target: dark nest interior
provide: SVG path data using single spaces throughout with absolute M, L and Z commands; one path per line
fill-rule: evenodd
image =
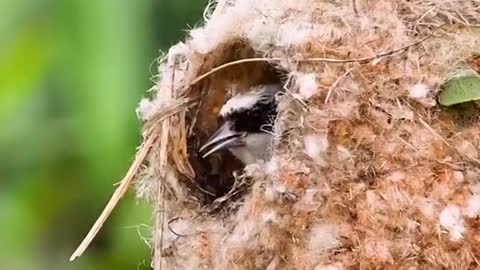
M 188 94 L 195 104 L 190 109 L 186 118 L 192 125 L 189 130 L 187 140 L 189 161 L 195 173 L 195 178 L 183 183 L 193 183 L 190 189 L 194 198 L 195 196 L 203 207 L 209 205 L 217 199 L 231 193 L 237 175 L 242 174 L 243 164 L 239 161 L 229 152 L 225 152 L 203 159 L 198 152 L 201 146 L 217 129 L 221 123 L 218 117 L 219 112 L 226 100 L 234 95 L 242 93 L 257 85 L 280 83 L 285 80 L 287 72 L 262 61 L 263 62 L 247 62 L 222 69 L 191 88 Z M 242 40 L 235 40 L 221 46 L 207 56 L 205 56 L 204 63 L 199 70 L 199 74 L 206 73 L 214 68 L 230 62 L 258 57 L 248 43 Z M 230 199 L 238 199 L 242 193 L 239 189 L 235 191 L 236 196 L 229 196 Z

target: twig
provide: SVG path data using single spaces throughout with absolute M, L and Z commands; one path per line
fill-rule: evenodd
M 158 232 L 154 237 L 154 252 L 153 269 L 158 270 L 162 270 L 162 259 L 164 230 L 165 212 L 165 189 L 164 185 L 160 180 L 165 178 L 165 175 L 161 175 L 157 181 L 157 196 L 155 206 L 155 232 Z M 162 124 L 159 151 L 160 155 L 165 155 L 166 155 L 168 146 L 169 125 L 170 119 L 166 119 Z M 165 174 L 166 168 L 166 158 L 167 157 L 163 156 L 163 158 L 159 158 L 158 164 L 159 164 L 161 174 Z
M 227 63 L 214 68 L 207 72 L 194 79 L 190 84 L 190 86 L 192 86 L 201 81 L 212 74 L 218 72 L 218 71 L 228 67 L 244 63 L 257 62 L 279 61 L 282 59 L 280 58 L 245 58 L 247 59 L 242 59 L 230 62 Z
M 327 93 L 327 95 L 325 99 L 324 103 L 327 104 L 330 98 L 332 92 L 338 85 L 353 69 L 351 68 L 347 70 L 342 76 L 338 77 L 336 81 L 331 85 Z
M 479 265 L 480 267 L 480 262 L 479 261 L 475 255 L 472 251 L 470 251 L 471 255 L 472 256 L 474 260 L 478 267 Z
M 171 223 L 172 223 L 180 219 L 180 217 L 176 217 L 172 219 L 167 222 L 167 226 L 171 233 L 172 233 L 178 237 L 188 237 L 188 235 L 184 235 L 176 232 L 171 228 Z
M 234 183 L 232 187 L 229 192 L 225 195 L 214 200 L 214 201 L 209 208 L 208 211 L 210 213 L 217 210 L 223 203 L 231 198 L 240 192 L 243 191 L 242 187 L 249 184 L 243 177 L 242 177 L 241 181 L 236 181 L 239 179 L 236 177 L 234 177 Z
M 403 51 L 415 46 L 416 46 L 422 43 L 431 37 L 432 37 L 436 30 L 440 29 L 441 27 L 438 28 L 428 35 L 421 39 L 415 42 L 409 44 L 397 49 L 387 52 L 378 54 L 374 56 L 370 57 L 359 58 L 351 59 L 343 59 L 321 58 L 309 58 L 297 60 L 300 62 L 316 62 L 339 63 L 344 63 L 357 62 L 362 63 L 377 59 L 383 57 L 392 55 L 401 51 Z
M 359 16 L 359 13 L 358 12 L 356 0 L 352 0 L 352 7 L 355 15 L 358 16 Z
M 128 189 L 132 181 L 137 174 L 143 162 L 147 156 L 152 146 L 157 138 L 156 132 L 150 132 L 146 135 L 148 136 L 141 147 L 136 158 L 133 163 L 130 167 L 126 175 L 122 180 L 120 184 L 116 189 L 106 206 L 90 230 L 81 243 L 75 251 L 70 257 L 70 261 L 73 261 L 77 258 L 81 256 L 95 237 L 109 216 L 120 200 L 124 195 Z
M 370 61 L 379 58 L 391 55 L 406 50 L 411 47 L 416 46 L 422 43 L 426 40 L 433 36 L 436 31 L 442 28 L 440 25 L 439 27 L 423 38 L 417 41 L 394 50 L 387 52 L 378 54 L 374 56 L 361 58 L 347 59 L 323 58 L 312 58 L 298 59 L 294 61 L 299 62 L 315 62 L 338 63 L 344 63 L 357 62 L 362 63 Z M 194 79 L 188 86 L 192 86 L 196 84 L 211 75 L 221 70 L 231 66 L 234 66 L 239 64 L 255 62 L 264 62 L 281 61 L 283 58 L 273 57 L 271 58 L 263 57 L 261 58 L 247 58 L 234 61 L 226 63 L 214 68 L 203 74 Z
M 404 140 L 404 139 L 397 135 L 396 138 L 398 139 L 407 146 L 413 149 L 414 151 L 419 152 L 419 150 L 411 144 Z
M 160 207 L 160 211 L 157 211 L 157 219 L 155 231 L 160 232 L 160 238 L 158 241 L 156 236 L 155 242 L 159 241 L 160 242 L 155 245 L 155 247 L 160 255 L 160 257 L 156 256 L 155 261 L 160 261 L 160 262 L 155 269 L 156 270 L 161 270 L 162 268 L 161 258 L 163 254 L 164 231 L 165 215 L 165 188 L 163 184 L 159 181 L 158 182 L 159 189 L 157 192 L 157 203 L 159 199 L 161 202 Z
M 452 147 L 446 139 L 444 138 L 429 125 L 420 117 L 418 119 L 421 124 L 433 135 L 438 138 L 449 147 L 452 148 Z
M 162 123 L 162 129 L 161 140 L 159 148 L 159 152 L 161 156 L 158 163 L 161 172 L 161 176 L 157 183 L 157 196 L 155 208 L 156 212 L 155 223 L 155 231 L 161 233 L 159 238 L 157 234 L 154 238 L 154 270 L 162 270 L 162 262 L 164 235 L 165 213 L 165 187 L 161 180 L 161 179 L 165 179 L 166 175 L 167 160 L 168 142 L 169 134 L 170 118 L 166 118 Z M 169 66 L 171 70 L 171 84 L 170 93 L 173 98 L 175 90 L 175 83 L 176 59 L 173 57 L 168 59 Z
M 420 18 L 415 21 L 415 24 L 413 28 L 414 31 L 417 31 L 417 27 L 423 18 L 429 13 L 434 10 L 438 8 L 443 4 L 449 1 L 450 0 L 446 0 L 441 2 L 436 5 L 435 5 L 422 14 L 422 16 L 420 16 Z
M 459 171 L 463 170 L 465 165 L 463 164 L 465 163 L 461 163 L 461 165 L 457 165 L 452 163 L 447 162 L 438 160 L 432 160 L 435 162 L 439 164 L 444 165 L 454 170 L 458 170 Z

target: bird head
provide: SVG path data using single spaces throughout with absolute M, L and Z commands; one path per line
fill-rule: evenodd
M 208 140 L 200 149 L 203 158 L 207 157 L 217 152 L 224 150 L 228 150 L 232 153 L 245 164 L 253 163 L 268 156 L 271 139 L 272 124 L 277 114 L 277 102 L 276 95 L 281 89 L 281 85 L 263 85 L 254 88 L 252 91 L 234 96 L 227 101 L 220 110 L 219 117 L 223 123 L 220 127 Z

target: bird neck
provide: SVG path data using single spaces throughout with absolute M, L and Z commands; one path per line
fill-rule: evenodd
M 269 159 L 271 155 L 271 151 L 272 135 L 267 133 L 254 133 L 247 135 L 244 139 L 244 145 L 239 147 L 229 148 L 230 152 L 239 160 L 246 165 L 257 162 L 261 160 L 265 161 Z
M 251 164 L 256 162 L 258 161 L 256 157 L 245 147 L 235 147 L 237 148 L 232 148 L 228 150 L 239 160 L 245 165 Z

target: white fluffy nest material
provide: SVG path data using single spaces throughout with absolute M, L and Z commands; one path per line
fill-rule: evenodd
M 137 188 L 139 194 L 151 200 L 155 207 L 154 269 L 472 269 L 480 267 L 480 155 L 479 109 L 474 107 L 460 110 L 438 106 L 435 98 L 450 71 L 480 50 L 480 0 L 359 0 L 355 1 L 321 0 L 226 0 L 207 7 L 204 25 L 191 31 L 185 42 L 173 46 L 160 66 L 158 81 L 151 100 L 142 101 L 138 113 L 145 122 L 146 136 L 156 138 Z M 196 154 L 198 147 L 217 127 L 216 114 L 231 92 L 243 91 L 251 86 L 276 80 L 275 71 L 280 71 L 287 93 L 281 100 L 275 127 L 276 139 L 272 161 L 248 166 L 236 180 L 234 189 L 240 192 L 246 181 L 252 184 L 234 199 L 222 197 L 212 204 L 228 204 L 221 211 L 205 213 L 210 206 L 199 180 L 213 171 L 226 176 L 239 168 L 231 158 L 202 161 Z

